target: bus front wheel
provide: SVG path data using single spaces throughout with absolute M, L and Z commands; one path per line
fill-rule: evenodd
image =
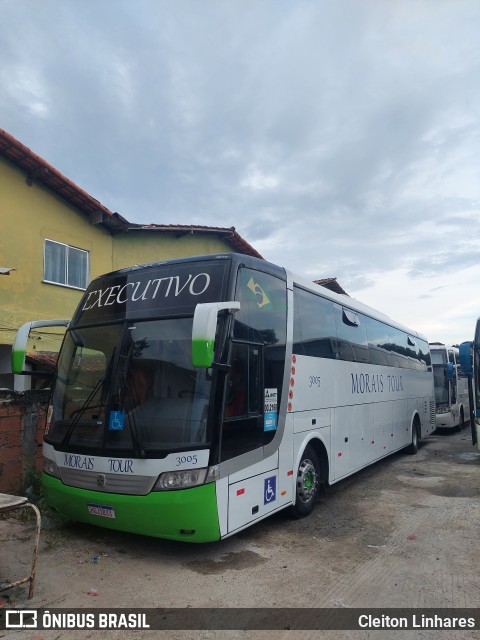
M 295 503 L 291 508 L 292 515 L 296 518 L 301 518 L 310 514 L 313 509 L 318 496 L 321 473 L 319 458 L 312 446 L 307 446 L 304 451 L 297 470 Z

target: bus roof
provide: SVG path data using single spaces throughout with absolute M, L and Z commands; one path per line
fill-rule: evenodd
M 427 338 L 422 334 L 402 324 L 395 321 L 382 312 L 359 301 L 346 294 L 338 294 L 331 290 L 297 276 L 287 271 L 288 276 L 292 280 L 294 284 L 320 295 L 333 301 L 344 307 L 348 308 L 383 322 L 393 327 L 401 330 L 413 337 L 417 337 L 427 342 Z
M 99 276 L 98 280 L 129 273 L 157 268 L 163 265 L 186 264 L 184 263 L 220 260 L 231 261 L 237 265 L 243 264 L 247 267 L 264 271 L 281 278 L 286 279 L 290 286 L 294 284 L 332 301 L 342 306 L 364 314 L 405 332 L 412 336 L 427 341 L 426 337 L 411 328 L 395 321 L 385 314 L 357 300 L 346 294 L 339 294 L 321 285 L 307 280 L 279 266 L 260 258 L 232 252 L 230 253 L 212 254 L 184 257 L 171 260 L 166 260 L 138 265 L 134 265 Z M 95 280 L 90 283 L 90 289 Z

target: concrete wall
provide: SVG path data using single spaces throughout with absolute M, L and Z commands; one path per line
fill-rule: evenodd
M 33 391 L 20 393 L 0 390 L 0 493 L 22 494 L 32 472 L 39 472 L 42 467 L 42 448 L 46 408 L 49 395 L 47 391 Z

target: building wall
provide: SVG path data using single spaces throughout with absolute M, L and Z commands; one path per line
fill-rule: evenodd
M 15 269 L 8 275 L 0 275 L 0 388 L 26 389 L 30 387 L 29 380 L 18 377 L 14 382 L 10 362 L 10 351 L 18 328 L 27 321 L 71 318 L 83 292 L 70 287 L 44 282 L 44 244 L 47 239 L 89 251 L 89 280 L 114 270 L 134 265 L 189 256 L 231 252 L 233 246 L 215 232 L 179 235 L 151 230 L 126 232 L 112 236 L 109 230 L 100 225 L 91 225 L 89 216 L 71 205 L 53 191 L 34 180 L 30 187 L 26 182 L 27 173 L 0 155 L 0 267 Z M 64 330 L 49 329 L 39 331 L 27 348 L 31 351 L 58 351 Z
M 113 236 L 113 270 L 119 269 L 139 264 L 191 256 L 232 252 L 232 245 L 219 237 L 212 234 L 188 234 L 178 237 L 173 233 L 158 232 L 151 230 L 145 231 L 134 231 Z
M 34 182 L 30 188 L 25 181 L 26 173 L 0 156 L 0 267 L 16 268 L 7 276 L 0 276 L 0 344 L 12 344 L 17 328 L 25 322 L 36 319 L 70 318 L 83 292 L 76 289 L 43 282 L 44 268 L 44 238 L 57 241 L 89 251 L 90 257 L 90 278 L 112 270 L 112 237 L 109 232 L 101 227 L 90 224 L 88 216 L 75 209 L 52 191 Z

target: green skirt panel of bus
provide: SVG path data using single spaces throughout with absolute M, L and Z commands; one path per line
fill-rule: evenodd
M 176 491 L 153 492 L 144 496 L 133 496 L 85 490 L 63 485 L 61 481 L 43 473 L 42 480 L 46 503 L 63 517 L 67 519 L 127 532 L 162 538 L 194 542 L 203 542 L 216 541 L 220 539 L 215 483 L 210 483 L 197 487 Z

